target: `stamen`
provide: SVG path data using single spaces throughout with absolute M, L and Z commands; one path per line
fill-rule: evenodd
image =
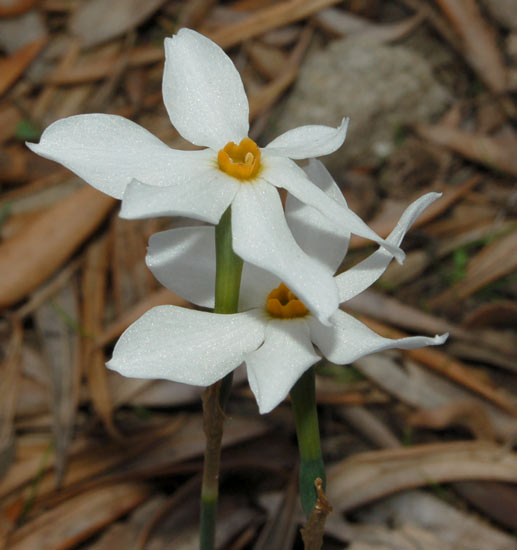
M 225 147 L 218 152 L 218 163 L 219 169 L 235 178 L 242 180 L 249 180 L 255 178 L 259 172 L 261 167 L 260 162 L 260 150 L 254 141 L 249 138 L 244 138 L 238 145 L 233 142 L 229 142 Z
M 266 309 L 269 314 L 275 318 L 286 319 L 297 318 L 306 316 L 309 312 L 305 305 L 297 297 L 283 282 L 277 288 L 270 292 L 266 300 Z

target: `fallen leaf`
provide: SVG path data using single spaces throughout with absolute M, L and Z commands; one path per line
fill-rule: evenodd
M 462 198 L 482 180 L 479 176 L 474 176 L 469 178 L 457 186 L 451 188 L 447 188 L 442 197 L 437 200 L 424 211 L 413 224 L 412 228 L 420 227 L 428 223 L 440 215 Z M 387 203 L 384 208 L 377 217 L 370 221 L 369 224 L 374 231 L 382 237 L 387 237 L 396 225 L 400 217 L 407 206 L 407 201 L 392 201 Z M 350 241 L 350 249 L 355 249 L 372 244 L 369 240 L 353 235 Z
M 507 326 L 509 327 L 517 325 L 517 303 L 509 301 L 500 301 L 493 303 L 483 304 L 476 309 L 463 321 L 462 326 L 467 329 L 488 326 Z
M 466 59 L 482 81 L 493 91 L 499 93 L 503 92 L 506 87 L 506 72 L 501 53 L 497 45 L 495 37 L 487 22 L 486 18 L 482 15 L 475 0 L 463 0 L 459 3 L 455 0 L 435 0 L 451 23 L 461 39 L 462 49 Z
M 0 270 L 2 277 L 0 284 L 0 308 L 14 304 L 36 288 L 65 262 L 80 244 L 95 230 L 115 203 L 114 199 L 88 186 L 85 186 L 71 196 L 59 202 L 42 214 L 29 226 L 4 243 L 0 244 Z
M 395 525 L 399 528 L 412 526 L 420 528 L 436 535 L 439 540 L 438 550 L 480 550 L 484 549 L 497 550 L 511 550 L 515 549 L 515 543 L 510 534 L 504 533 L 480 518 L 475 514 L 458 506 L 454 506 L 440 498 L 426 492 L 414 490 L 391 496 L 379 503 L 366 508 L 359 513 L 360 522 L 367 525 L 359 525 L 364 533 L 365 527 L 384 525 L 388 527 Z M 481 487 L 487 482 L 472 482 L 477 487 Z M 460 486 L 471 482 L 461 482 L 454 485 L 456 490 Z M 429 546 L 422 546 L 426 550 Z
M 0 95 L 2 95 L 9 87 L 13 85 L 39 53 L 47 41 L 47 38 L 41 38 L 24 46 L 8 57 L 0 60 Z
M 461 130 L 441 125 L 430 126 L 426 125 L 419 125 L 415 128 L 419 136 L 441 146 L 448 147 L 466 158 L 484 165 L 493 170 L 507 173 L 513 176 L 517 176 L 517 157 L 515 153 L 517 146 L 517 137 L 494 137 L 466 132 Z
M 489 243 L 477 254 L 470 259 L 467 268 L 465 278 L 438 296 L 429 301 L 429 305 L 433 308 L 439 308 L 450 307 L 491 283 L 517 270 L 517 232 L 512 232 Z
M 368 19 L 340 9 L 334 8 L 328 8 L 317 13 L 314 17 L 315 23 L 326 31 L 338 37 L 351 36 L 349 35 L 360 34 L 362 40 L 367 40 L 373 43 L 386 43 L 401 39 L 417 27 L 422 21 L 424 17 L 420 12 L 403 20 L 392 23 L 376 24 Z
M 490 421 L 483 407 L 471 400 L 464 401 L 454 401 L 437 408 L 421 410 L 409 416 L 408 421 L 410 426 L 427 427 L 433 429 L 443 429 L 453 425 L 462 425 L 469 429 L 470 432 L 474 434 L 476 438 L 493 441 L 495 437 L 494 431 Z
M 224 25 L 220 30 L 205 33 L 209 38 L 225 49 L 234 46 L 242 41 L 262 34 L 270 30 L 275 29 L 283 25 L 306 18 L 320 10 L 338 3 L 339 0 L 287 0 L 256 11 L 242 21 L 237 22 L 232 24 Z
M 329 467 L 327 474 L 327 496 L 337 510 L 345 512 L 393 493 L 411 488 L 467 480 L 494 480 L 514 483 L 517 479 L 517 453 L 486 442 L 456 442 L 427 444 L 403 448 L 360 453 Z
M 108 485 L 83 493 L 44 513 L 28 523 L 13 533 L 9 540 L 9 546 L 10 550 L 65 550 L 72 549 L 110 523 L 124 515 L 149 498 L 151 490 L 143 483 L 125 483 L 117 485 Z
M 27 11 L 36 4 L 38 0 L 8 0 L 0 3 L 0 17 L 10 17 L 21 14 Z
M 51 407 L 53 418 L 52 428 L 56 442 L 56 460 L 57 484 L 59 485 L 64 475 L 68 456 L 68 451 L 73 434 L 79 397 L 80 374 L 79 351 L 79 335 L 80 329 L 78 325 L 79 313 L 75 290 L 70 283 L 61 289 L 52 300 L 39 307 L 35 316 L 36 323 L 42 342 L 50 375 L 50 391 Z
M 448 406 L 452 403 L 461 402 L 469 402 L 473 403 L 482 410 L 490 425 L 490 429 L 497 437 L 499 441 L 504 442 L 512 440 L 517 434 L 515 417 L 501 410 L 485 400 L 480 398 L 456 384 L 452 383 L 445 378 L 434 373 L 412 361 L 406 360 L 401 367 L 392 357 L 381 355 L 364 357 L 354 363 L 355 367 L 384 391 L 406 404 L 425 413 L 429 409 L 434 409 Z
M 82 294 L 85 298 L 82 309 L 82 369 L 85 374 L 93 407 L 103 422 L 108 432 L 114 437 L 120 437 L 113 422 L 113 404 L 108 383 L 108 377 L 103 350 L 95 346 L 95 338 L 102 330 L 104 312 L 106 305 L 105 300 L 108 260 L 108 240 L 105 235 L 93 243 L 87 250 L 82 281 Z
M 14 446 L 15 442 L 14 433 L 14 419 L 21 380 L 20 379 L 20 363 L 23 338 L 23 331 L 21 323 L 15 318 L 12 325 L 12 333 L 6 350 L 3 350 L 3 359 L 0 365 L 0 394 L 4 397 L 0 403 L 0 477 L 3 477 L 10 467 L 11 462 L 14 457 Z
M 166 0 L 150 0 L 143 2 L 136 0 L 112 0 L 107 7 L 105 0 L 92 0 L 81 4 L 79 9 L 72 16 L 69 23 L 69 30 L 80 39 L 83 47 L 88 48 L 102 43 L 117 37 L 145 22 L 148 18 L 164 4 Z
M 517 509 L 517 492 L 514 484 L 511 485 L 488 481 L 482 482 L 476 482 L 464 481 L 455 483 L 455 490 L 468 499 L 470 503 L 494 520 L 512 530 L 517 529 L 517 517 L 515 513 Z M 493 544 L 486 547 L 494 548 Z
M 101 347 L 106 345 L 121 335 L 123 331 L 150 309 L 160 305 L 174 305 L 184 307 L 194 307 L 190 303 L 165 288 L 156 291 L 129 309 L 118 319 L 106 327 L 105 332 L 96 339 L 97 346 Z

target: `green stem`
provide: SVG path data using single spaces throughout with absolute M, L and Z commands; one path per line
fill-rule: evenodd
M 315 377 L 314 370 L 311 366 L 302 376 L 293 387 L 290 393 L 291 401 L 295 420 L 300 459 L 300 468 L 299 481 L 302 506 L 307 517 L 311 514 L 317 499 L 317 492 L 315 486 L 315 479 L 320 478 L 323 483 L 323 490 L 325 490 L 325 467 L 322 458 L 315 393 Z
M 218 496 L 218 486 L 221 443 L 223 431 L 224 413 L 231 389 L 233 374 L 232 372 L 221 380 L 206 389 L 203 396 L 204 429 L 206 436 L 206 440 L 201 497 L 200 550 L 213 550 L 215 546 L 215 533 Z M 240 284 L 243 262 L 234 252 L 232 246 L 231 215 L 231 206 L 223 215 L 215 230 L 216 248 L 216 265 L 215 302 L 214 313 L 230 314 L 238 312 Z

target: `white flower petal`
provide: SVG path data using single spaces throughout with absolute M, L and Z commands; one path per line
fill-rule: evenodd
M 350 233 L 372 240 L 383 246 L 390 251 L 399 262 L 403 261 L 405 257 L 403 251 L 382 239 L 358 216 L 353 212 L 328 196 L 309 180 L 303 170 L 289 159 L 264 155 L 262 177 L 272 185 L 284 188 L 302 202 L 315 208 L 336 225 L 336 228 L 346 235 Z
M 280 285 L 281 281 L 277 276 L 272 273 L 252 264 L 248 262 L 244 262 L 241 283 L 241 291 L 239 299 L 239 310 L 242 311 L 258 307 L 264 307 L 269 293 Z
M 431 345 L 439 345 L 445 342 L 449 334 L 438 335 L 433 338 L 421 336 L 392 339 L 384 338 L 371 330 L 358 320 L 342 311 L 338 311 L 331 317 L 331 326 L 329 327 L 323 325 L 313 318 L 309 318 L 309 322 L 312 340 L 319 348 L 322 354 L 329 360 L 337 364 L 349 364 L 363 356 L 384 350 L 396 348 L 403 349 L 413 349 Z
M 292 195 L 288 193 L 285 210 L 287 222 L 296 241 L 307 254 L 334 273 L 340 265 L 347 251 L 349 240 L 349 234 L 344 234 L 336 229 L 336 225 L 327 218 L 319 211 L 312 207 L 301 202 Z M 344 208 L 348 208 L 343 194 L 322 163 L 312 158 L 304 170 L 312 182 Z
M 306 370 L 320 359 L 314 349 L 310 339 L 308 326 L 303 319 L 293 319 L 291 320 L 274 320 L 269 322 L 266 327 L 264 344 L 257 350 L 249 354 L 245 359 L 250 387 L 256 398 L 261 414 L 268 413 L 282 401 L 283 401 L 295 383 Z
M 181 29 L 175 36 L 165 39 L 165 52 L 166 58 L 164 70 L 162 91 L 165 105 L 172 123 L 183 137 L 196 145 L 207 146 L 217 151 L 231 141 L 238 143 L 249 133 L 249 106 L 240 75 L 231 60 L 218 45 L 197 32 L 187 29 Z
M 137 378 L 157 378 L 201 386 L 207 386 L 222 378 L 242 363 L 246 354 L 256 349 L 263 341 L 265 324 L 260 312 L 254 311 L 231 315 L 220 315 L 172 306 L 159 306 L 150 310 L 128 328 L 122 335 L 115 346 L 112 359 L 108 362 L 107 366 L 125 376 Z
M 340 148 L 346 137 L 349 122 L 349 118 L 343 118 L 340 126 L 336 128 L 320 125 L 312 125 L 302 126 L 286 132 L 275 139 L 267 145 L 265 149 L 271 154 L 296 159 L 303 159 L 330 154 Z
M 68 117 L 54 122 L 43 132 L 39 144 L 27 143 L 28 147 L 37 154 L 59 163 L 74 172 L 92 186 L 116 198 L 122 198 L 126 187 L 133 178 L 148 184 L 159 186 L 184 183 L 213 169 L 214 155 L 213 151 L 178 151 L 170 148 L 146 130 L 133 122 L 120 116 L 103 114 L 87 114 Z
M 318 318 L 325 322 L 337 308 L 337 292 L 334 280 L 330 271 L 305 254 L 296 243 L 287 225 L 277 190 L 265 183 L 258 181 L 249 184 L 242 184 L 232 204 L 233 249 L 241 258 L 272 273 L 281 279 Z
M 215 228 L 211 226 L 193 226 L 173 229 L 157 233 L 151 236 L 146 257 L 147 266 L 161 284 L 180 296 L 199 306 L 213 308 L 216 270 L 215 241 Z M 245 261 L 243 268 L 240 291 L 239 310 L 243 311 L 264 306 L 268 294 L 280 284 L 280 279 L 268 272 Z
M 150 270 L 160 283 L 176 294 L 199 306 L 214 308 L 214 290 L 216 269 L 215 258 L 215 236 L 214 227 L 203 226 L 201 227 L 183 227 L 157 233 L 151 236 L 147 252 L 146 263 Z
M 340 295 L 340 303 L 344 302 L 348 300 L 362 292 L 380 278 L 387 268 L 393 258 L 392 254 L 383 248 L 380 249 L 355 266 L 339 275 L 336 278 Z M 395 246 L 399 246 L 403 238 L 414 222 L 423 211 L 429 205 L 440 197 L 442 193 L 428 193 L 412 203 L 403 213 L 396 226 L 387 238 L 386 241 Z
M 216 224 L 233 199 L 239 188 L 239 184 L 226 177 L 216 169 L 184 184 L 162 187 L 156 187 L 134 180 L 129 183 L 124 194 L 120 214 L 121 218 L 134 219 L 162 216 L 180 215 Z

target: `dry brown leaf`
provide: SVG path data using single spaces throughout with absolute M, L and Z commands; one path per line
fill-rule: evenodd
M 20 386 L 20 369 L 21 353 L 23 338 L 23 331 L 21 323 L 15 318 L 12 325 L 12 332 L 7 349 L 3 360 L 0 364 L 0 393 L 3 397 L 0 403 L 0 476 L 3 476 L 8 469 L 14 456 L 14 435 L 13 424 L 17 403 L 18 394 Z
M 288 61 L 283 72 L 272 81 L 264 86 L 257 92 L 251 95 L 249 99 L 250 109 L 250 118 L 252 120 L 272 106 L 281 95 L 294 81 L 297 75 L 299 66 L 302 60 L 304 54 L 310 43 L 313 33 L 313 29 L 308 25 L 301 34 L 297 44 L 289 56 Z
M 433 429 L 443 429 L 452 425 L 463 425 L 469 429 L 477 438 L 491 441 L 495 441 L 495 434 L 491 423 L 483 407 L 477 403 L 470 400 L 451 402 L 438 408 L 430 409 L 422 409 L 411 415 L 408 419 L 408 423 L 413 426 L 426 427 Z
M 80 45 L 78 41 L 74 39 L 65 49 L 60 60 L 56 64 L 52 71 L 51 76 L 58 77 L 73 69 L 76 65 L 80 50 Z M 51 104 L 58 90 L 56 86 L 48 83 L 39 94 L 32 107 L 32 116 L 34 120 L 43 121 L 49 110 Z
M 208 13 L 214 6 L 216 4 L 216 0 L 191 0 L 184 4 L 178 18 L 178 26 L 179 28 L 183 27 L 196 28 L 202 21 Z
M 127 58 L 127 63 L 128 67 L 138 67 L 163 61 L 164 57 L 164 51 L 163 47 L 145 45 L 135 47 L 126 52 L 104 55 L 97 57 L 90 61 L 82 63 L 64 72 L 55 73 L 48 76 L 46 80 L 47 84 L 64 85 L 79 84 L 91 82 L 104 78 L 110 75 L 112 67 L 120 63 L 123 57 Z
M 104 332 L 97 340 L 97 345 L 101 347 L 109 343 L 121 335 L 124 330 L 128 327 L 146 312 L 153 307 L 161 305 L 174 305 L 184 307 L 193 307 L 190 303 L 176 295 L 167 289 L 162 288 L 138 303 L 127 311 L 118 319 L 108 326 Z
M 484 83 L 493 91 L 499 93 L 503 92 L 506 87 L 506 70 L 492 30 L 479 10 L 476 0 L 463 0 L 459 3 L 455 0 L 435 0 L 460 36 L 464 55 L 468 62 Z
M 8 0 L 0 3 L 0 17 L 10 17 L 21 14 L 27 12 L 30 8 L 36 4 L 38 0 Z
M 514 176 L 517 176 L 517 157 L 514 153 L 517 149 L 517 137 L 493 137 L 470 133 L 457 129 L 441 125 L 430 126 L 426 125 L 420 125 L 416 127 L 418 134 L 423 138 L 431 141 L 436 144 L 449 148 L 469 159 L 482 164 L 493 170 L 504 172 Z
M 337 510 L 344 512 L 399 491 L 411 488 L 465 480 L 481 480 L 504 481 L 512 483 L 517 482 L 517 454 L 495 445 L 484 442 L 461 442 L 459 443 L 440 443 L 363 453 L 355 455 L 328 468 L 327 479 L 327 496 Z
M 517 529 L 517 517 L 515 513 L 517 509 L 517 492 L 514 484 L 510 485 L 494 482 L 477 482 L 463 481 L 455 484 L 454 488 L 472 504 L 477 508 L 499 523 L 512 530 Z
M 416 361 L 462 385 L 477 394 L 482 396 L 512 415 L 517 417 L 517 405 L 514 399 L 507 393 L 503 390 L 485 382 L 479 375 L 476 375 L 474 370 L 459 361 L 453 359 L 438 349 L 428 348 L 419 348 L 421 349 L 405 350 L 402 352 Z M 361 320 L 370 328 L 379 334 L 384 337 L 395 339 L 401 338 L 408 335 L 369 318 L 360 317 Z
M 444 308 L 456 304 L 485 286 L 517 270 L 517 232 L 513 232 L 505 236 L 499 238 L 487 245 L 469 261 L 465 278 L 429 302 L 430 307 Z
M 402 303 L 396 299 L 382 294 L 373 290 L 367 290 L 346 302 L 345 309 L 352 312 L 365 315 L 379 320 L 388 324 L 397 326 L 405 329 L 434 335 L 434 334 L 447 332 L 455 338 L 460 338 L 469 341 L 473 341 L 472 335 L 468 332 L 445 320 L 421 311 L 413 307 Z
M 9 541 L 9 549 L 14 550 L 65 550 L 74 548 L 81 542 L 88 538 L 108 524 L 132 510 L 150 497 L 150 489 L 142 483 L 125 483 L 117 485 L 107 485 L 81 494 L 42 514 L 13 533 Z
M 256 11 L 242 21 L 232 24 L 226 25 L 219 30 L 206 33 L 209 38 L 225 49 L 233 46 L 244 40 L 257 36 L 286 24 L 306 18 L 315 13 L 323 9 L 338 3 L 339 0 L 286 0 Z
M 110 260 L 111 277 L 115 311 L 118 317 L 134 304 L 148 296 L 156 287 L 156 281 L 147 267 L 145 263 L 146 247 L 150 236 L 161 229 L 157 224 L 156 220 L 126 220 L 119 217 L 114 217 L 110 229 L 110 239 L 111 243 Z
M 383 525 L 389 530 L 395 525 L 400 529 L 405 527 L 408 535 L 410 526 L 431 532 L 437 536 L 437 550 L 514 550 L 516 546 L 515 540 L 510 533 L 505 533 L 470 511 L 464 510 L 461 504 L 454 506 L 445 499 L 423 491 L 414 490 L 394 495 L 372 506 L 367 507 L 359 512 L 358 517 L 359 521 L 355 524 L 350 526 L 359 540 L 366 538 L 368 528 Z M 454 484 L 454 491 L 458 492 L 458 487 L 464 484 L 470 484 L 480 487 L 493 484 L 489 482 L 460 482 Z M 415 549 L 428 550 L 428 546 L 424 544 L 415 544 Z M 392 545 L 391 550 L 402 550 L 398 545 Z M 515 511 L 515 507 L 507 509 Z
M 243 47 L 254 69 L 267 79 L 273 79 L 281 75 L 285 70 L 288 61 L 288 57 L 282 48 L 267 45 L 257 40 L 244 42 Z
M 517 326 L 517 302 L 503 301 L 493 303 L 483 304 L 475 310 L 463 321 L 462 326 L 467 329 L 479 327 L 492 326 Z
M 445 190 L 442 197 L 429 206 L 418 218 L 414 223 L 412 227 L 419 227 L 426 224 L 440 215 L 462 198 L 473 188 L 480 182 L 481 178 L 477 175 L 468 179 L 457 186 Z M 392 203 L 387 202 L 387 207 L 373 220 L 369 224 L 374 231 L 382 237 L 387 237 L 397 223 L 400 216 L 408 205 L 399 201 Z M 353 235 L 350 241 L 350 249 L 360 248 L 372 244 L 369 240 Z
M 3 103 L 0 107 L 0 145 L 12 137 L 16 130 L 21 119 L 22 118 L 18 109 L 10 103 Z
M 366 39 L 372 42 L 379 43 L 385 43 L 400 39 L 409 33 L 423 21 L 423 14 L 418 13 L 401 21 L 394 23 L 379 24 L 373 23 L 369 19 L 335 8 L 329 8 L 317 13 L 314 17 L 315 23 L 326 31 L 338 37 L 342 37 L 360 33 L 362 39 Z
M 115 203 L 114 199 L 88 186 L 86 186 L 71 196 L 61 201 L 38 217 L 32 224 L 9 240 L 0 245 L 0 270 L 2 277 L 0 284 L 0 309 L 15 303 L 34 289 L 64 263 L 81 243 L 95 230 Z
M 79 317 L 77 298 L 74 287 L 70 283 L 59 291 L 52 301 L 46 303 L 37 310 L 35 317 L 36 323 L 42 342 L 50 374 L 51 388 L 50 396 L 53 419 L 52 426 L 56 444 L 56 461 L 57 481 L 59 485 L 64 475 L 68 456 L 69 446 L 72 438 L 79 398 L 80 373 L 79 350 L 79 328 L 77 324 Z
M 109 245 L 107 237 L 105 235 L 90 245 L 86 254 L 82 283 L 82 294 L 84 298 L 82 312 L 82 326 L 83 330 L 82 347 L 82 367 L 87 380 L 90 396 L 95 410 L 103 422 L 109 434 L 115 437 L 120 437 L 113 423 L 113 403 L 110 393 L 108 382 L 108 377 L 103 350 L 95 346 L 95 339 L 102 331 L 104 310 L 106 306 L 106 288 Z
M 0 60 L 0 96 L 23 74 L 26 69 L 38 54 L 46 43 L 48 38 L 41 38 L 24 46 L 10 56 Z
M 468 401 L 474 403 L 483 410 L 483 414 L 489 421 L 492 431 L 497 437 L 500 442 L 511 441 L 517 434 L 517 428 L 514 417 L 483 399 L 474 395 L 470 392 L 410 360 L 404 361 L 402 366 L 392 357 L 384 354 L 380 355 L 363 357 L 354 363 L 361 373 L 371 380 L 384 391 L 406 404 L 419 410 L 434 409 L 447 406 L 452 403 Z
M 264 526 L 252 550 L 283 550 L 287 548 L 292 548 L 296 532 L 295 528 L 296 524 L 296 514 L 298 510 L 298 492 L 297 475 L 292 475 L 282 499 L 278 503 L 276 510 L 269 514 L 268 520 Z
M 82 4 L 72 16 L 69 23 L 69 27 L 72 33 L 80 39 L 83 46 L 87 48 L 100 44 L 119 36 L 141 24 L 164 4 L 166 0 L 149 0 L 145 2 L 138 0 L 112 0 L 108 6 L 104 0 L 92 0 Z

